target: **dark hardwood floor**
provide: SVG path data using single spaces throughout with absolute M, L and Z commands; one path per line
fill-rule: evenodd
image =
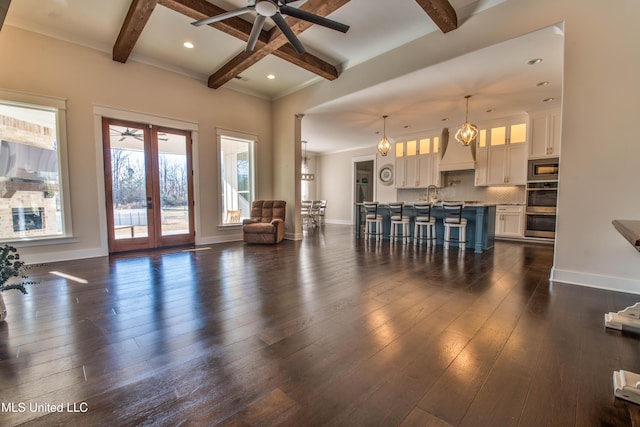
M 272 426 L 640 426 L 639 407 L 613 397 L 612 372 L 621 368 L 640 373 L 640 334 L 607 330 L 603 325 L 603 313 L 622 309 L 640 300 L 638 296 L 548 282 L 553 256 L 552 246 L 498 241 L 486 254 L 446 252 L 355 240 L 349 226 L 326 225 L 322 231 L 310 231 L 301 242 L 286 241 L 276 246 L 247 246 L 240 242 L 200 247 L 191 251 L 175 249 L 50 264 L 31 269 L 30 277 L 40 281 L 27 295 L 4 292 L 9 318 L 0 324 L 0 425 L 128 426 L 143 425 L 172 426 Z M 53 270 L 87 280 L 85 284 L 54 275 Z

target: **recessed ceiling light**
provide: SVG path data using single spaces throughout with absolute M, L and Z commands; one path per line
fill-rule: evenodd
M 536 86 L 545 86 L 549 84 L 549 82 L 547 81 L 543 81 L 538 83 L 537 82 Z
M 486 110 L 487 113 L 491 113 L 495 111 L 495 109 L 490 109 Z
M 528 65 L 533 65 L 538 64 L 542 62 L 542 59 L 540 58 L 536 58 L 527 62 Z
M 410 125 L 404 125 L 403 128 L 405 129 L 410 128 Z
M 268 77 L 267 78 L 271 80 L 275 79 L 275 75 L 271 74 L 270 74 L 266 76 Z
M 187 41 L 183 43 L 183 46 L 186 48 L 190 49 L 194 48 L 194 44 L 192 42 L 188 41 Z
M 450 119 L 448 118 L 444 117 L 446 118 L 442 118 L 441 121 L 447 121 Z
M 554 98 L 552 97 L 548 98 L 547 98 L 542 101 L 544 102 L 550 102 L 554 100 Z

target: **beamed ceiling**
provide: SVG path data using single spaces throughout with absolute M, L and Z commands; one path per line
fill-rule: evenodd
M 330 63 L 310 53 L 297 53 L 277 26 L 262 30 L 254 50 L 249 52 L 242 51 L 211 74 L 208 79 L 208 86 L 215 89 L 219 88 L 268 55 L 273 55 L 328 80 L 335 80 L 339 75 L 337 68 Z M 204 0 L 132 0 L 128 12 L 113 48 L 113 61 L 126 63 L 154 10 L 158 4 L 189 17 L 195 21 L 229 12 Z M 457 29 L 458 22 L 455 10 L 447 0 L 415 0 L 443 33 Z M 251 32 L 252 23 L 237 17 L 232 17 L 222 21 L 208 24 L 216 29 L 246 42 Z M 299 9 L 325 18 L 351 0 L 307 0 Z M 288 16 L 285 20 L 296 36 L 310 28 L 314 24 Z
M 350 26 L 346 34 L 289 17 L 285 19 L 307 51 L 300 56 L 268 18 L 253 52 L 245 52 L 255 13 L 249 13 L 200 27 L 190 25 L 196 21 L 247 6 L 248 0 L 24 0 L 15 1 L 0 0 L 0 18 L 4 7 L 8 7 L 2 31 L 26 30 L 103 52 L 128 68 L 128 63 L 141 63 L 187 76 L 213 88 L 226 88 L 273 101 L 323 81 L 338 85 L 340 75 L 356 69 L 378 72 L 365 64 L 387 53 L 400 60 L 413 61 L 412 55 L 427 56 L 449 38 L 464 42 L 484 31 L 491 33 L 492 27 L 473 30 L 476 16 L 515 0 L 299 0 L 289 5 Z M 543 108 L 559 108 L 562 98 L 563 24 L 558 24 L 405 74 L 400 75 L 305 110 L 301 136 L 310 154 L 333 152 L 373 146 L 379 140 L 383 125 L 382 115 L 389 115 L 385 128 L 389 137 L 397 140 L 425 131 L 458 126 L 465 119 L 464 96 L 470 93 L 469 118 L 477 123 Z M 535 67 L 526 64 L 533 58 L 545 59 Z M 193 49 L 183 47 L 185 41 L 193 42 Z M 384 72 L 393 72 L 393 63 Z

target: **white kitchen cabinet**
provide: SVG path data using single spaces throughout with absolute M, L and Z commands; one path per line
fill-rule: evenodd
M 561 129 L 560 110 L 552 110 L 533 113 L 530 116 L 530 131 L 529 158 L 535 158 L 556 157 L 560 155 Z
M 440 186 L 439 161 L 439 137 L 435 137 L 396 143 L 396 186 L 399 188 L 425 188 L 431 185 Z
M 486 139 L 487 134 L 487 130 L 479 127 L 479 132 L 475 142 L 476 146 L 475 163 L 475 186 L 487 186 L 487 176 L 488 154 Z
M 526 130 L 527 126 L 526 121 L 518 121 L 516 120 L 488 128 L 487 131 L 487 162 L 486 181 L 485 185 L 526 185 L 527 138 L 527 134 Z
M 496 218 L 495 237 L 523 237 L 524 227 L 524 207 L 519 205 L 498 205 L 496 208 Z

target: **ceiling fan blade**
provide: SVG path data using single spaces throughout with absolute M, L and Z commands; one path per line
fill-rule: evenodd
M 246 7 L 237 9 L 218 15 L 206 18 L 193 22 L 192 21 L 192 25 L 196 26 L 200 26 L 207 25 L 211 23 L 222 21 L 222 20 L 241 15 L 246 13 L 252 10 L 254 10 L 254 6 L 248 6 Z
M 296 8 L 284 5 L 279 8 L 281 13 L 286 15 L 306 21 L 328 28 L 345 33 L 349 30 L 349 26 L 333 20 L 301 10 Z
M 305 48 L 299 40 L 285 21 L 281 14 L 279 13 L 274 14 L 271 18 L 282 32 L 294 48 L 298 54 L 302 54 L 306 52 Z
M 254 49 L 266 19 L 266 17 L 262 15 L 258 14 L 254 22 L 248 41 L 246 48 L 247 52 L 255 50 Z

